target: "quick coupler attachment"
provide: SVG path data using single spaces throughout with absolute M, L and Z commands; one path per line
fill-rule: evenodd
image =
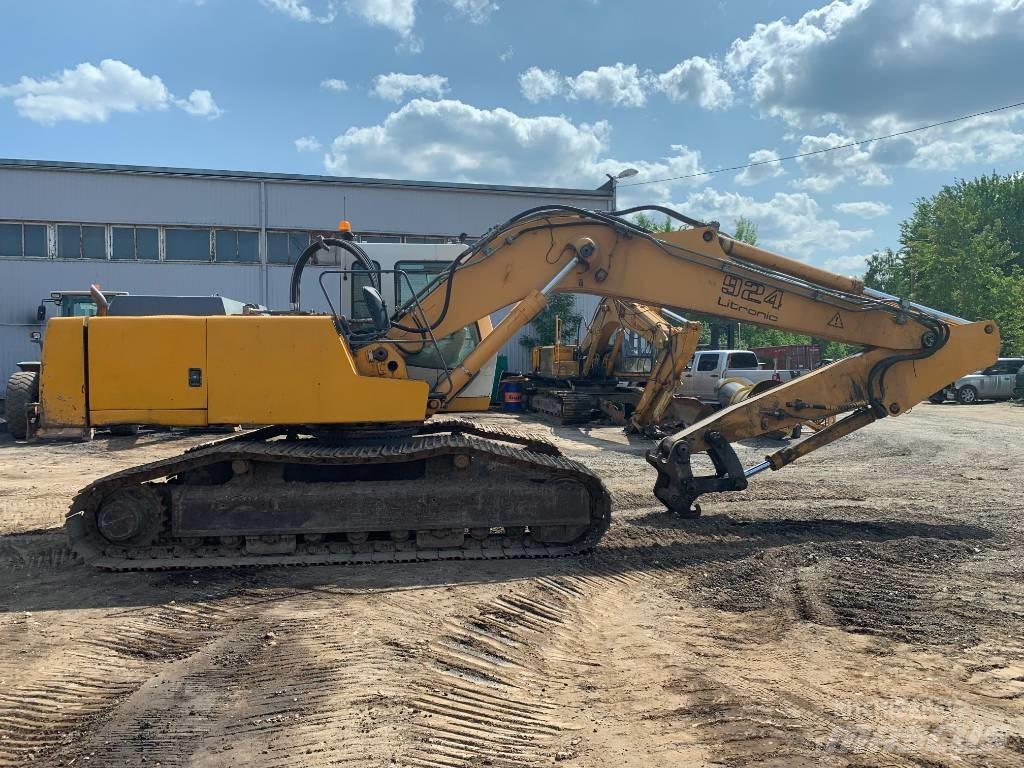
M 718 432 L 705 432 L 706 452 L 711 459 L 716 471 L 715 476 L 694 476 L 691 464 L 692 450 L 689 439 L 666 438 L 647 454 L 647 460 L 659 472 L 654 491 L 657 498 L 673 513 L 683 518 L 698 518 L 702 509 L 696 501 L 704 493 L 745 490 L 747 483 L 743 467 L 731 444 Z

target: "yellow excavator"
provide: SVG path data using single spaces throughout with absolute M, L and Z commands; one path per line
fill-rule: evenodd
M 528 395 L 530 409 L 559 419 L 566 424 L 587 422 L 602 413 L 632 431 L 642 432 L 668 417 L 667 412 L 673 404 L 672 395 L 683 369 L 698 345 L 702 327 L 668 310 L 659 310 L 638 302 L 606 297 L 599 302 L 580 345 L 556 344 L 532 348 L 531 353 L 532 379 Z M 647 342 L 654 355 L 649 371 L 642 368 L 619 368 L 626 331 L 631 331 Z M 556 339 L 560 339 L 560 318 L 556 318 Z M 621 387 L 623 381 L 644 386 Z
M 703 493 L 743 491 L 754 474 L 780 468 L 880 418 L 901 415 L 953 379 L 989 364 L 999 353 L 999 332 L 992 321 L 971 322 L 866 288 L 864 284 L 732 239 L 714 226 L 657 206 L 604 213 L 559 204 L 526 211 L 492 229 L 414 297 L 391 314 L 373 283 L 364 289 L 370 322 L 301 311 L 299 290 L 303 268 L 319 250 L 333 246 L 351 252 L 374 284 L 375 274 L 359 246 L 343 237 L 315 240 L 299 259 L 292 274 L 290 312 L 217 317 L 109 317 L 52 319 L 43 351 L 40 401 L 31 416 L 41 430 L 117 423 L 274 425 L 197 446 L 177 456 L 126 469 L 90 483 L 75 497 L 65 524 L 73 547 L 86 561 L 106 569 L 190 568 L 253 563 L 315 563 L 556 556 L 589 550 L 608 527 L 611 499 L 600 478 L 541 439 L 433 416 L 443 411 L 499 348 L 542 309 L 552 292 L 582 292 L 723 316 L 862 346 L 863 351 L 719 411 L 656 444 L 646 457 L 657 473 L 654 495 L 682 518 L 699 515 Z M 833 424 L 747 468 L 730 443 L 811 420 L 842 415 Z M 690 227 L 671 233 L 651 233 L 624 217 L 652 208 Z M 515 305 L 490 334 L 479 340 L 469 329 L 492 312 Z M 713 472 L 697 474 L 690 459 L 701 452 L 710 456 Z M 412 366 L 437 372 L 433 380 L 411 379 Z

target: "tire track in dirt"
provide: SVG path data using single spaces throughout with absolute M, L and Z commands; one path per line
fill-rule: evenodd
M 413 727 L 417 742 L 406 758 L 411 765 L 433 768 L 487 765 L 507 767 L 549 765 L 563 729 L 547 690 L 552 683 L 544 658 L 551 637 L 557 636 L 567 622 L 574 620 L 581 592 L 551 579 L 538 578 L 515 590 L 502 593 L 473 612 L 454 618 L 446 624 L 444 634 L 430 642 L 427 651 L 428 673 L 413 696 L 412 705 L 420 714 Z
M 167 664 L 136 688 L 74 745 L 58 754 L 65 761 L 88 754 L 94 765 L 204 765 L 260 765 L 280 768 L 328 764 L 377 766 L 400 753 L 411 711 L 402 684 L 410 658 L 400 638 L 415 636 L 431 615 L 417 610 L 417 596 L 402 593 L 352 596 L 335 589 L 302 590 L 285 587 L 227 607 L 235 619 L 211 642 Z
M 148 679 L 164 661 L 187 656 L 210 640 L 223 616 L 223 609 L 212 603 L 199 603 L 188 606 L 164 605 L 150 612 L 118 611 L 116 615 L 80 623 L 68 620 L 48 629 L 48 634 L 64 641 L 55 655 L 43 648 L 25 660 L 25 667 L 7 664 L 0 672 L 9 683 L 0 690 L 0 765 L 20 766 L 74 740 L 76 731 L 105 716 Z M 23 624 L 9 624 L 0 631 L 0 638 L 16 636 Z

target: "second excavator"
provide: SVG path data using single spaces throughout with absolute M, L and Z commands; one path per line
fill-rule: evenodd
M 672 395 L 684 367 L 697 348 L 701 332 L 701 324 L 688 321 L 671 310 L 659 310 L 638 302 L 606 297 L 599 302 L 580 345 L 557 344 L 532 348 L 532 380 L 529 395 L 530 409 L 559 419 L 566 424 L 587 422 L 602 414 L 636 432 L 646 432 L 665 419 L 671 422 L 683 421 L 683 415 L 669 414 L 674 404 Z M 620 365 L 627 332 L 632 332 L 650 348 L 650 354 L 630 359 L 634 364 L 625 368 Z M 556 318 L 556 339 L 560 338 L 560 319 Z M 623 380 L 632 386 L 622 386 Z
M 74 550 L 92 564 L 109 569 L 200 567 L 254 563 L 315 563 L 566 555 L 596 545 L 610 521 L 611 498 L 598 477 L 541 439 L 432 416 L 444 411 L 501 346 L 541 310 L 552 292 L 578 292 L 696 311 L 859 345 L 863 351 L 725 409 L 659 442 L 646 457 L 656 472 L 654 495 L 680 517 L 697 516 L 702 494 L 743 490 L 753 474 L 777 469 L 878 419 L 903 414 L 946 383 L 997 358 L 999 333 L 992 321 L 971 322 L 868 289 L 861 283 L 735 240 L 710 224 L 657 208 L 689 228 L 671 233 L 652 233 L 625 218 L 640 208 L 609 214 L 553 204 L 524 212 L 493 228 L 403 306 L 388 312 L 373 280 L 363 290 L 369 321 L 301 311 L 301 272 L 318 251 L 334 246 L 368 262 L 358 245 L 342 237 L 317 240 L 300 256 L 292 276 L 290 311 L 229 317 L 59 318 L 50 321 L 42 362 L 40 401 L 30 409 L 33 428 L 45 431 L 125 421 L 152 424 L 265 424 L 273 426 L 205 444 L 174 457 L 126 469 L 90 483 L 75 499 L 65 522 Z M 833 415 L 841 418 L 797 445 L 782 448 L 755 466 L 743 467 L 731 443 Z M 481 318 L 509 304 L 513 309 L 482 339 L 470 332 Z M 691 459 L 702 452 L 710 457 L 713 470 L 701 476 Z M 434 371 L 427 379 L 410 377 L 412 369 Z

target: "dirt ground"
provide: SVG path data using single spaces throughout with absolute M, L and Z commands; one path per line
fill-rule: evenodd
M 600 474 L 614 495 L 614 526 L 593 555 L 553 561 L 486 561 L 111 575 L 78 565 L 65 548 L 59 525 L 73 492 L 96 476 L 173 453 L 205 438 L 151 435 L 58 446 L 17 445 L 0 435 L 0 765 L 91 766 L 588 766 L 616 768 L 675 766 L 1024 766 L 1024 550 L 1021 460 L 1024 455 L 1024 407 L 1007 404 L 925 405 L 900 418 L 885 420 L 779 473 L 760 474 L 745 493 L 709 499 L 699 522 L 666 517 L 651 493 L 655 474 L 642 457 L 648 445 L 611 427 L 560 427 L 499 413 L 481 419 L 552 435 L 563 450 Z M 779 445 L 768 441 L 741 447 L 744 463 L 751 464 Z

